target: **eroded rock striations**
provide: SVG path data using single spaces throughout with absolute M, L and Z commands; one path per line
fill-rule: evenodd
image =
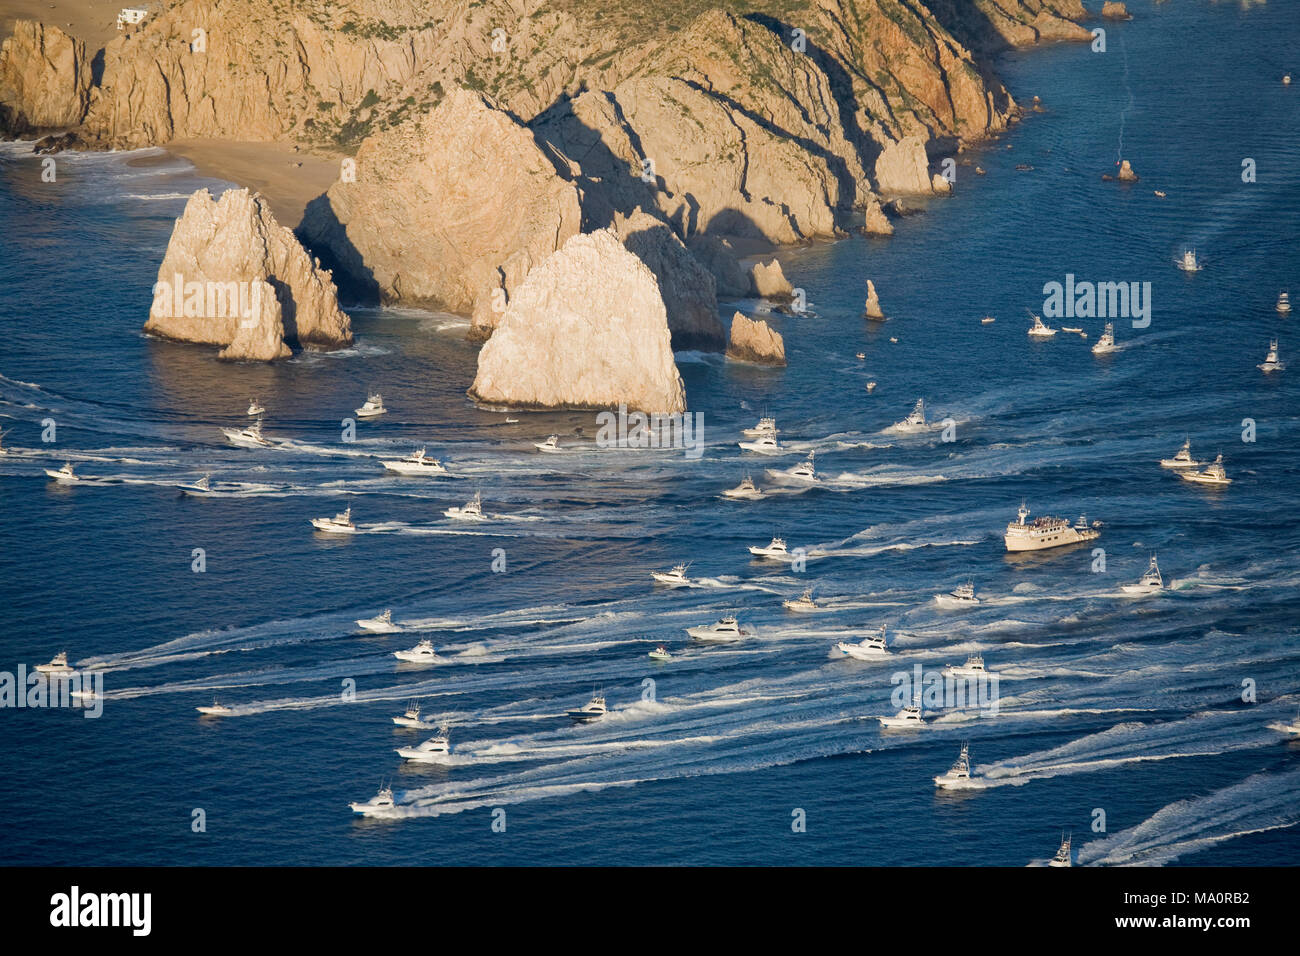
M 88 108 L 92 75 L 83 42 L 64 33 L 59 28 L 25 20 L 17 20 L 12 34 L 0 48 L 0 131 L 11 136 L 24 136 L 43 131 L 75 126 L 81 123 Z
M 737 311 L 733 316 L 728 347 L 726 353 L 727 357 L 735 360 L 765 365 L 786 366 L 786 361 L 783 337 L 769 326 L 766 321 L 750 319 Z
M 205 187 L 192 194 L 175 226 L 159 271 L 145 332 L 169 339 L 222 346 L 221 358 L 269 361 L 290 356 L 289 343 L 328 349 L 348 346 L 352 341 L 350 319 L 338 308 L 336 290 L 330 274 L 308 255 L 291 231 L 277 223 L 264 198 L 246 189 L 229 189 L 216 201 Z
M 611 229 L 571 237 L 561 249 L 533 269 L 515 291 L 493 335 L 480 349 L 477 374 L 469 393 L 474 400 L 490 405 L 520 408 L 611 408 L 625 405 L 631 410 L 674 414 L 685 410 L 684 386 L 674 362 L 667 312 L 654 272 L 624 246 Z

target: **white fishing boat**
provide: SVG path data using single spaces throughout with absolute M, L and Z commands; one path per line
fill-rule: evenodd
M 1199 260 L 1194 249 L 1184 250 L 1184 252 L 1181 257 L 1175 260 L 1175 264 L 1180 271 L 1189 272 L 1201 271 L 1204 267 L 1203 261 Z
M 422 742 L 414 747 L 395 748 L 396 752 L 405 760 L 413 762 L 432 763 L 445 762 L 450 755 L 449 730 L 448 726 L 441 726 L 436 735 Z
M 1099 538 L 1101 522 L 1094 522 L 1089 526 L 1085 516 L 1080 516 L 1073 526 L 1065 519 L 1050 517 L 1040 517 L 1027 524 L 1025 520 L 1031 512 L 1023 503 L 1018 511 L 1018 521 L 1008 524 L 1004 537 L 1007 552 L 1025 552 L 1060 547 Z
M 1291 305 L 1289 299 L 1289 294 L 1286 290 L 1279 293 L 1275 307 L 1276 311 L 1282 314 L 1288 314 L 1291 310 Z
M 756 426 L 749 428 L 743 429 L 743 433 L 746 437 L 755 438 L 765 435 L 775 435 L 779 433 L 775 418 L 769 417 L 763 417 L 758 422 Z
M 607 714 L 606 700 L 602 693 L 595 693 L 590 701 L 577 710 L 568 711 L 567 716 L 576 723 L 588 723 L 603 717 Z
M 981 603 L 975 593 L 972 580 L 955 587 L 951 592 L 935 595 L 935 602 L 944 607 L 967 607 L 977 605 Z
M 913 703 L 905 706 L 892 717 L 882 716 L 878 717 L 879 722 L 887 729 L 919 728 L 925 724 L 919 696 L 914 698 Z
M 807 458 L 786 472 L 787 477 L 798 480 L 809 482 L 815 482 L 819 480 L 814 467 L 814 460 L 815 452 L 810 451 Z
M 751 476 L 746 475 L 738 486 L 724 491 L 723 495 L 729 498 L 750 500 L 763 497 L 763 492 L 755 484 Z
M 811 612 L 819 609 L 812 596 L 812 589 L 811 587 L 804 590 L 801 596 L 797 598 L 787 599 L 783 601 L 783 607 L 788 610 L 795 612 Z
M 45 474 L 51 478 L 63 484 L 75 484 L 84 480 L 84 479 L 76 475 L 70 462 L 66 462 L 60 469 L 44 469 Z
M 226 716 L 234 713 L 233 709 L 225 705 L 221 704 L 215 697 L 211 706 L 200 706 L 195 708 L 199 713 L 205 716 Z
M 263 436 L 262 425 L 262 420 L 259 416 L 251 425 L 241 428 L 222 428 L 221 431 L 231 443 L 239 447 L 253 448 L 272 447 L 275 443 Z
M 475 497 L 463 506 L 459 507 L 454 506 L 443 511 L 446 517 L 458 520 L 483 520 L 484 516 L 481 506 L 481 493 L 476 493 Z
M 959 789 L 969 786 L 971 777 L 969 746 L 968 742 L 963 742 L 959 756 L 946 773 L 933 777 L 936 787 L 943 789 Z
M 559 436 L 556 434 L 551 434 L 544 442 L 534 443 L 534 447 L 540 451 L 547 453 L 563 453 L 566 449 L 559 445 Z
M 986 316 L 980 319 L 982 325 L 992 324 L 996 322 L 996 318 L 991 316 Z
M 360 407 L 355 409 L 355 414 L 361 418 L 373 418 L 384 414 L 388 411 L 384 406 L 382 398 L 379 393 L 368 394 L 366 402 Z
M 1182 471 L 1178 473 L 1181 478 L 1190 482 L 1213 486 L 1225 486 L 1231 483 L 1232 479 L 1228 478 L 1222 463 L 1224 457 L 1219 453 L 1214 461 L 1202 471 Z
M 1027 334 L 1032 338 L 1049 338 L 1057 334 L 1057 330 L 1047 326 L 1039 315 L 1029 312 L 1033 322 Z
M 867 393 L 873 393 L 877 386 L 877 382 L 873 381 L 868 381 L 865 386 Z
M 914 433 L 928 430 L 924 402 L 920 397 L 911 412 L 902 420 L 891 426 L 891 431 L 906 433 Z
M 704 643 L 733 643 L 751 635 L 749 631 L 741 627 L 735 616 L 729 615 L 719 619 L 714 625 L 690 627 L 686 629 L 686 633 L 693 639 Z
M 986 669 L 984 659 L 981 654 L 969 654 L 964 664 L 958 665 L 946 665 L 942 671 L 943 676 L 955 678 L 976 679 L 987 677 L 989 673 Z
M 1063 834 L 1062 841 L 1060 846 L 1055 856 L 1047 865 L 1051 867 L 1072 867 L 1072 834 Z
M 351 519 L 350 506 L 345 511 L 332 517 L 310 519 L 313 527 L 320 531 L 330 533 L 355 533 L 355 526 Z
M 1149 567 L 1137 583 L 1121 585 L 1121 590 L 1126 594 L 1142 596 L 1161 592 L 1164 588 L 1164 584 L 1161 573 L 1158 567 L 1156 555 L 1152 554 Z
M 74 673 L 75 669 L 68 664 L 68 657 L 66 652 L 59 652 L 49 663 L 37 665 L 34 670 L 39 673 L 49 675 L 69 675 Z
M 1285 369 L 1285 364 L 1279 360 L 1278 345 L 1278 340 L 1274 337 L 1270 342 L 1269 350 L 1264 361 L 1256 366 L 1262 371 L 1266 373 Z
M 381 460 L 381 464 L 387 470 L 405 475 L 439 475 L 446 474 L 447 470 L 438 459 L 427 456 L 426 449 L 422 447 L 403 458 L 394 460 Z
M 356 623 L 358 627 L 365 631 L 386 633 L 400 631 L 401 627 L 393 622 L 391 609 L 386 609 L 378 616 L 368 619 L 358 619 Z
M 394 657 L 403 662 L 418 663 L 432 663 L 440 660 L 434 649 L 431 640 L 420 640 L 415 647 L 407 650 L 401 650 L 394 652 Z
M 661 644 L 648 653 L 648 657 L 653 660 L 660 661 L 669 661 L 673 659 L 671 653 L 667 650 L 666 646 Z
M 877 658 L 888 653 L 886 628 L 882 626 L 877 633 L 868 636 L 859 642 L 854 643 L 841 641 L 836 644 L 835 648 L 846 656 L 861 660 L 868 660 Z
M 1108 321 L 1100 338 L 1092 347 L 1092 353 L 1096 355 L 1107 354 L 1116 350 L 1114 338 L 1114 324 Z
M 748 550 L 756 557 L 772 559 L 783 559 L 789 554 L 785 540 L 781 537 L 773 537 L 768 546 L 750 546 Z
M 245 415 L 252 416 L 258 416 L 263 414 L 266 412 L 266 408 L 261 404 L 257 398 L 252 398 L 250 402 Z
M 417 701 L 412 701 L 401 716 L 392 717 L 393 724 L 402 727 L 416 729 L 426 729 L 432 724 L 427 720 L 421 718 L 421 704 Z
M 1203 466 L 1206 462 L 1193 459 L 1190 450 L 1190 439 L 1187 439 L 1173 458 L 1160 459 L 1160 466 L 1173 469 L 1188 468 L 1198 468 Z
M 685 586 L 691 583 L 686 573 L 689 564 L 678 564 L 668 571 L 651 571 L 651 577 L 657 583 L 672 587 Z
M 395 806 L 392 788 L 383 785 L 376 795 L 366 802 L 352 802 L 348 804 L 352 811 L 359 815 L 384 815 L 387 811 L 391 811 Z
M 781 454 L 782 449 L 774 434 L 768 433 L 757 436 L 751 441 L 744 441 L 737 443 L 741 449 L 761 454 Z
M 178 486 L 181 491 L 202 495 L 211 493 L 211 473 L 206 473 L 198 479 L 191 483 L 182 484 Z

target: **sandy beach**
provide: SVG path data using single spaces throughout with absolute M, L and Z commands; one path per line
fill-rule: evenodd
M 86 43 L 88 50 L 95 51 L 122 34 L 116 28 L 116 19 L 122 7 L 133 5 L 127 0 L 80 0 L 76 2 L 41 0 L 0 0 L 0 37 L 7 37 L 12 32 L 15 19 L 31 19 L 55 26 Z

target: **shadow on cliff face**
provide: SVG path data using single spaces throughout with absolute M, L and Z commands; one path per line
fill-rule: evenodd
M 330 270 L 341 299 L 351 306 L 372 306 L 380 304 L 381 300 L 379 285 L 359 250 L 352 243 L 343 224 L 338 219 L 327 192 L 308 202 L 302 220 L 294 232 L 299 241 Z

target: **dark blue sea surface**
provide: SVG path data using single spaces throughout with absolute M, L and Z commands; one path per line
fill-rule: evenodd
M 1296 4 L 1132 3 L 1134 21 L 1107 24 L 1107 53 L 1067 44 L 1006 54 L 997 69 L 1019 102 L 1040 95 L 1044 109 L 960 160 L 955 195 L 900 221 L 892 239 L 855 238 L 782 252 L 784 271 L 809 296 L 809 314 L 770 316 L 785 337 L 789 368 L 766 370 L 692 352 L 678 355 L 691 410 L 704 415 L 705 453 L 596 448 L 593 413 L 505 414 L 475 408 L 465 396 L 476 366 L 464 319 L 411 310 L 354 311 L 355 347 L 269 365 L 219 363 L 212 347 L 161 342 L 142 335 L 158 264 L 187 194 L 207 182 L 161 152 L 59 156 L 53 185 L 24 146 L 0 153 L 0 462 L 0 672 L 38 664 L 64 648 L 76 666 L 105 672 L 102 718 L 73 709 L 0 709 L 0 862 L 46 864 L 1023 864 L 1047 859 L 1070 830 L 1078 863 L 1300 864 L 1300 745 L 1282 729 L 1300 710 L 1297 321 L 1273 310 L 1280 289 L 1300 296 L 1300 96 Z M 1151 325 L 1116 320 L 1116 353 L 1092 355 L 1104 319 L 1052 320 L 1087 332 L 1031 341 L 1025 309 L 1041 312 L 1045 282 L 1079 280 L 1151 283 Z M 937 707 L 921 730 L 883 731 L 897 672 L 935 671 L 977 652 L 1000 677 L 997 713 Z M 1036 514 L 1103 521 L 1098 542 L 1016 559 L 1005 554 L 1001 534 L 1023 500 Z M 412 698 L 451 725 L 452 763 L 406 766 L 394 751 L 429 736 L 391 722 Z M 1187 438 L 1200 459 L 1223 454 L 1229 488 L 1196 487 L 1157 465 Z M 270 450 L 235 449 L 222 438 L 255 395 L 266 405 Z M 731 646 L 692 645 L 683 630 L 733 612 L 758 635 Z M 426 445 L 452 472 L 435 480 L 388 475 L 379 461 Z M 763 459 L 735 444 L 761 413 L 776 416 L 787 455 Z M 932 421 L 953 420 L 954 438 L 889 430 L 923 396 Z M 932 784 L 969 740 L 977 786 L 952 794 Z M 776 534 L 808 554 L 803 572 L 747 554 Z M 863 663 L 832 650 L 886 626 L 889 656 Z M 342 442 L 342 424 L 375 388 L 391 411 Z M 1155 552 L 1170 589 L 1160 597 L 1123 597 Z M 387 780 L 399 805 L 391 819 L 352 815 Z M 602 687 L 612 712 L 586 727 L 563 718 Z M 947 611 L 933 597 L 971 578 L 983 603 Z M 351 506 L 356 535 L 323 535 L 308 522 Z M 429 638 L 443 661 L 430 667 L 399 663 L 392 653 Z M 654 588 L 648 572 L 690 561 L 691 588 Z M 776 475 L 812 451 L 822 481 L 810 487 Z M 472 525 L 442 516 L 479 492 L 490 520 Z M 750 503 L 719 496 L 748 473 L 771 494 Z M 365 635 L 354 623 L 388 608 L 403 632 Z M 861 320 L 866 279 L 876 282 L 889 322 Z M 1257 369 L 1274 335 L 1293 368 L 1267 375 Z M 42 473 L 67 461 L 96 482 L 64 487 Z M 810 585 L 823 611 L 795 615 L 780 604 Z M 1133 186 L 1101 181 L 1123 156 L 1142 177 Z M 555 431 L 572 452 L 545 456 L 532 446 Z M 193 497 L 179 489 L 208 472 L 217 493 Z M 1207 264 L 1193 275 L 1173 266 L 1187 247 Z M 194 711 L 217 697 L 235 713 L 211 720 Z M 645 655 L 662 641 L 677 659 L 657 665 Z

